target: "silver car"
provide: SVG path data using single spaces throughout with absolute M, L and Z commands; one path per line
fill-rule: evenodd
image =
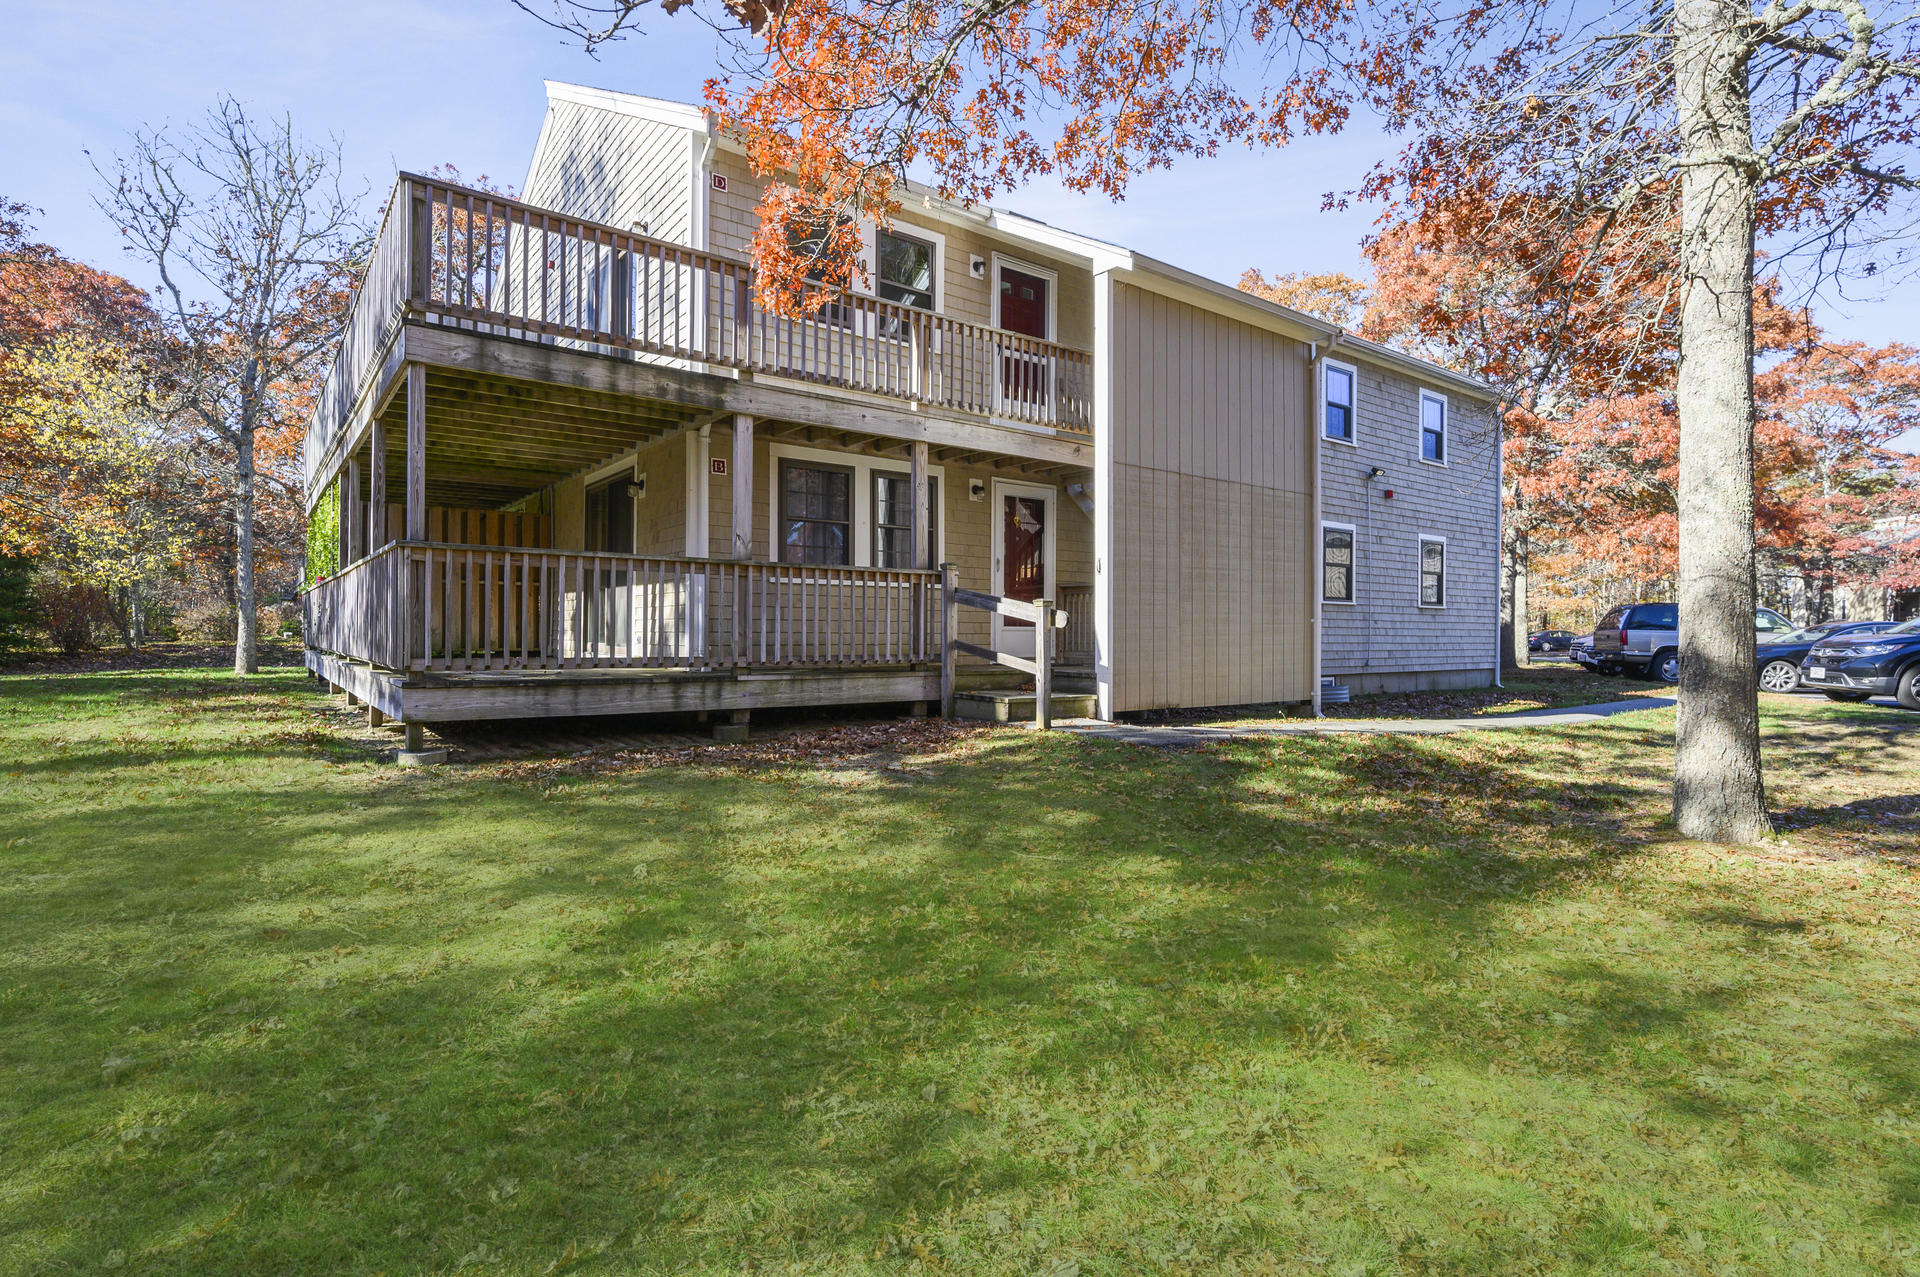
M 1679 642 L 1677 604 L 1644 602 L 1616 607 L 1603 616 L 1593 632 L 1592 665 L 1598 672 L 1624 673 L 1672 684 L 1679 680 Z M 1793 631 L 1793 625 L 1786 618 L 1768 608 L 1758 607 L 1755 611 L 1756 642 L 1763 644 Z

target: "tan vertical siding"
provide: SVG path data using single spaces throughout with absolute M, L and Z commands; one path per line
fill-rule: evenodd
M 1306 578 L 1311 532 L 1311 478 L 1307 468 L 1305 382 L 1308 355 L 1300 343 L 1123 283 L 1114 292 L 1113 521 L 1113 629 L 1111 658 L 1115 710 L 1305 700 L 1311 693 L 1311 633 Z

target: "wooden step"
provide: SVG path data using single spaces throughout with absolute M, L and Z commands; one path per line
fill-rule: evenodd
M 959 692 L 955 697 L 955 716 L 964 719 L 995 722 L 1030 722 L 1035 720 L 1037 697 L 1032 691 L 999 692 L 995 691 Z M 1053 719 L 1088 718 L 1096 713 L 1097 699 L 1093 694 L 1072 692 L 1056 692 L 1050 697 Z

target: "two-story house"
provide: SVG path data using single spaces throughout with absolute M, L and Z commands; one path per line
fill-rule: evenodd
M 306 594 L 308 666 L 384 715 L 408 721 L 696 710 L 741 723 L 755 707 L 954 700 L 994 652 L 1016 664 L 1046 656 L 1084 683 L 1101 716 L 1165 707 L 1316 701 L 1323 674 L 1369 689 L 1487 683 L 1497 663 L 1498 446 L 1483 385 L 1126 248 L 994 208 L 956 204 L 910 189 L 892 226 L 862 226 L 864 279 L 798 321 L 760 307 L 747 251 L 764 182 L 701 109 L 622 93 L 549 83 L 549 111 L 519 200 L 415 176 L 400 177 L 305 445 L 308 502 L 339 502 L 341 568 Z M 1054 643 L 1037 644 L 1034 603 L 1064 614 Z

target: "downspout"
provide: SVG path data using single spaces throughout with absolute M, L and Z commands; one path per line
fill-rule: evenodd
M 1322 693 L 1324 630 L 1324 584 L 1321 578 L 1324 568 L 1323 496 L 1322 465 L 1324 394 L 1324 360 L 1335 351 L 1344 332 L 1337 328 L 1328 333 L 1324 352 L 1317 341 L 1309 345 L 1310 368 L 1309 413 L 1312 524 L 1309 543 L 1311 617 L 1312 645 L 1311 672 L 1311 706 L 1314 719 L 1323 717 Z
M 1495 551 L 1496 583 L 1494 625 L 1496 637 L 1492 676 L 1492 687 L 1503 688 L 1501 674 L 1505 653 L 1501 632 L 1500 613 L 1502 586 L 1505 576 L 1502 570 L 1502 557 L 1505 551 L 1504 538 L 1504 473 L 1503 420 L 1497 401 L 1493 405 L 1495 433 L 1496 469 L 1495 501 L 1496 509 Z M 1516 613 L 1513 618 L 1515 643 L 1523 642 L 1528 619 L 1517 614 L 1517 591 L 1514 603 Z

